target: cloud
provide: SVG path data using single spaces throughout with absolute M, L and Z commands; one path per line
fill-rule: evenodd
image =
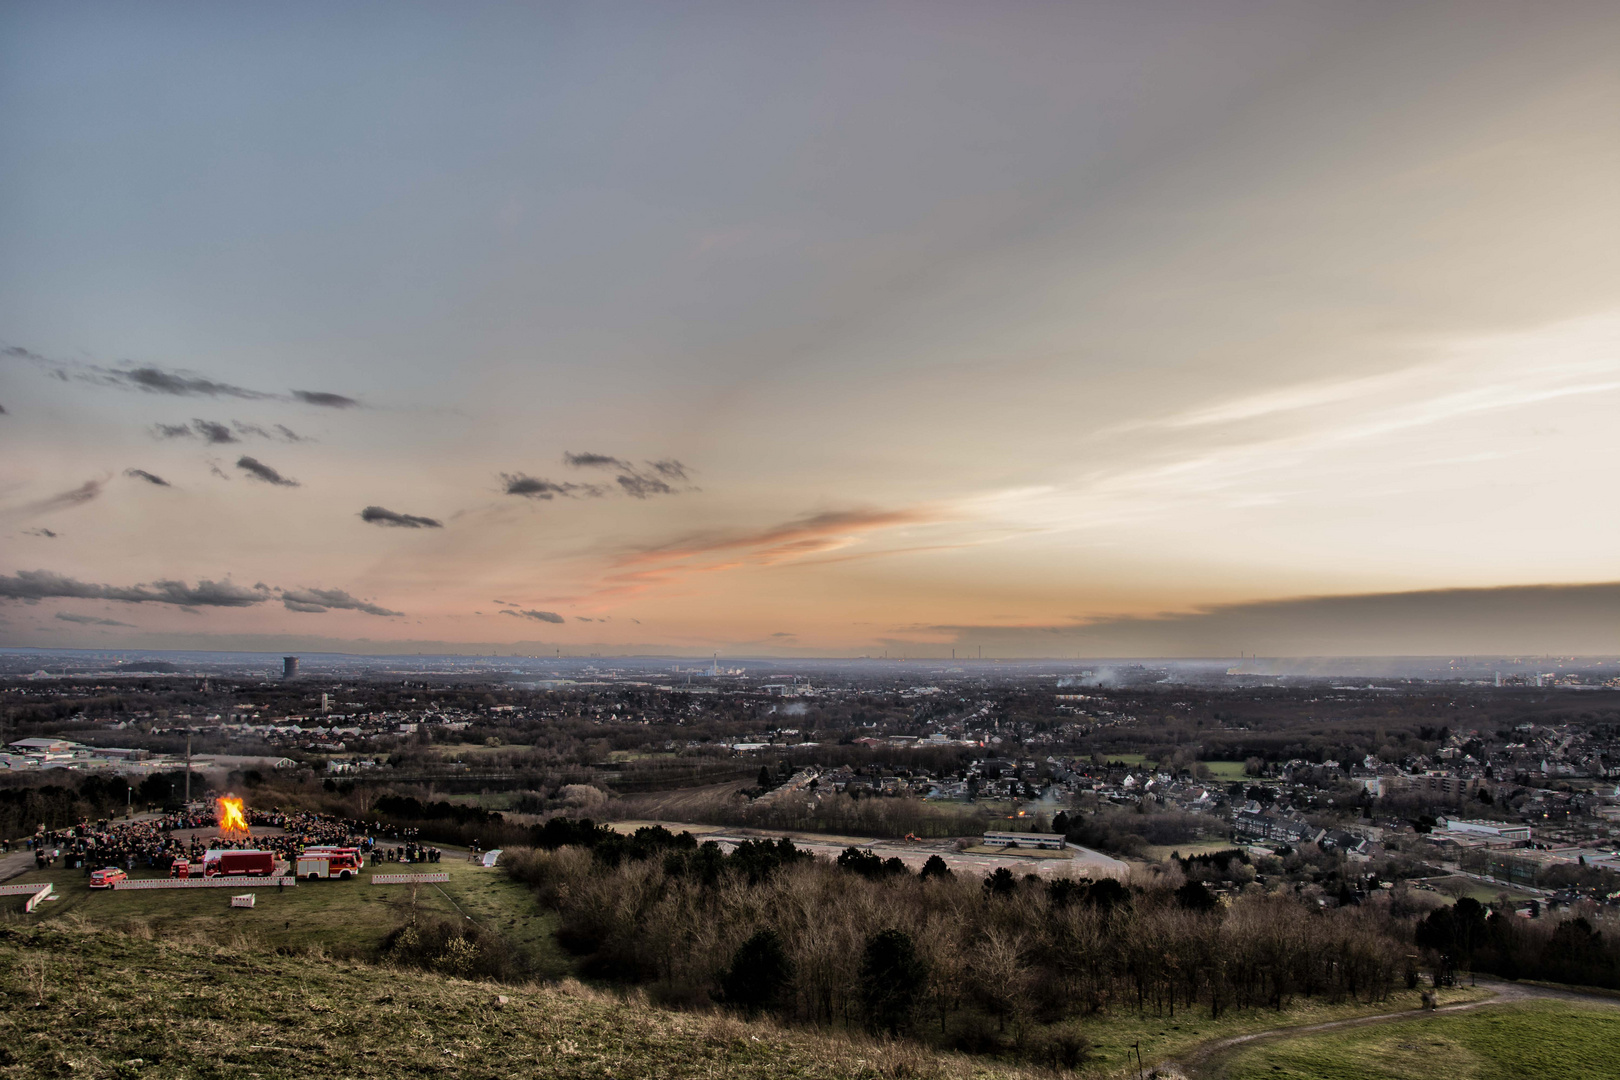
M 237 467 L 245 471 L 252 477 L 277 486 L 294 487 L 300 486 L 298 481 L 284 476 L 271 466 L 265 464 L 250 456 L 241 456 L 236 463 Z
M 47 528 L 42 527 L 33 529 L 25 530 L 25 535 L 30 535 L 53 539 L 58 538 L 59 534 Z
M 620 556 L 601 587 L 593 591 L 596 598 L 640 592 L 699 573 L 708 573 L 748 566 L 772 566 L 851 547 L 869 535 L 896 528 L 936 523 L 942 519 L 940 511 L 932 506 L 886 510 L 877 509 L 833 511 L 804 516 L 780 525 L 749 532 L 699 534 Z
M 318 589 L 289 589 L 281 591 L 281 599 L 288 610 L 311 613 L 320 613 L 331 609 L 354 610 L 378 616 L 402 616 L 402 612 L 394 611 L 355 597 L 342 590 Z
M 634 467 L 628 462 L 608 455 L 589 452 L 574 453 L 565 451 L 563 458 L 565 464 L 574 468 L 611 468 L 630 469 Z
M 142 469 L 136 468 L 125 469 L 125 476 L 132 478 L 140 479 L 156 486 L 169 487 L 173 486 L 168 481 L 161 477 Z
M 154 436 L 161 439 L 189 438 L 196 434 L 189 425 L 172 425 L 159 423 L 154 425 L 153 430 Z
M 788 632 L 776 632 L 769 635 L 772 638 L 786 638 L 795 637 L 798 635 Z
M 522 473 L 501 473 L 505 494 L 541 500 L 551 500 L 557 496 L 574 497 L 581 495 L 598 498 L 605 492 L 599 486 L 554 482 L 546 479 L 531 477 Z
M 419 528 L 442 528 L 442 522 L 431 518 L 398 513 L 378 506 L 366 506 L 359 515 L 363 521 L 390 527 Z
M 265 399 L 274 395 L 215 381 L 187 371 L 166 371 L 153 365 L 133 368 L 112 370 L 102 369 L 113 382 L 123 384 L 147 392 L 179 396 L 233 397 L 247 399 Z
M 133 627 L 131 624 L 109 619 L 79 614 L 63 612 L 58 612 L 54 617 L 60 620 L 77 624 L 116 627 Z
M 302 390 L 294 390 L 290 392 L 294 399 L 303 403 L 317 406 L 341 409 L 357 407 L 360 403 L 356 399 L 334 393 Z
M 562 625 L 565 621 L 564 617 L 556 613 L 547 611 L 523 609 L 503 609 L 499 614 L 530 619 L 538 621 Z
M 344 395 L 324 391 L 292 390 L 286 395 L 257 390 L 215 380 L 185 369 L 164 369 L 155 365 L 127 366 L 112 368 L 87 363 L 57 361 L 18 346 L 0 349 L 0 356 L 30 361 L 47 369 L 50 375 L 63 381 L 73 380 L 163 395 L 286 401 L 340 409 L 358 407 L 360 402 Z
M 265 594 L 244 589 L 231 583 L 200 580 L 194 588 L 180 581 L 166 580 L 126 587 L 87 583 L 48 571 L 36 570 L 0 576 L 0 598 L 29 601 L 53 598 L 99 599 L 133 603 L 157 603 L 188 607 L 214 607 L 237 608 L 251 606 L 265 600 Z
M 684 481 L 688 479 L 687 467 L 676 459 L 665 459 L 665 460 L 649 462 L 649 466 L 662 477 L 672 480 Z
M 276 424 L 275 429 L 286 442 L 299 442 L 310 441 L 308 437 L 299 435 L 284 425 L 280 424 Z
M 1191 611 L 1105 618 L 1042 626 L 936 626 L 920 629 L 941 635 L 946 644 L 993 646 L 999 655 L 1095 657 L 1230 657 L 1245 653 L 1276 657 L 1362 657 L 1529 654 L 1610 655 L 1620 651 L 1620 582 L 1569 585 L 1538 585 L 1304 597 L 1202 607 Z
M 211 444 L 227 444 L 240 441 L 225 424 L 217 422 L 198 419 L 194 419 L 192 426 L 199 436 Z
M 12 513 L 24 516 L 30 516 L 78 506 L 93 500 L 101 494 L 105 484 L 105 480 L 91 479 L 76 488 L 15 508 Z
M 668 483 L 658 478 L 646 476 L 638 473 L 630 473 L 617 476 L 616 481 L 627 494 L 635 498 L 644 499 L 656 494 L 673 494 L 674 490 Z

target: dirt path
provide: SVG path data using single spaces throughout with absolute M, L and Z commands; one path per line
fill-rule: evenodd
M 1419 1009 L 1360 1017 L 1305 1026 L 1281 1027 L 1199 1045 L 1179 1062 L 1164 1059 L 1154 1067 L 1178 1071 L 1191 1080 L 1213 1080 L 1224 1075 L 1224 1066 L 1232 1051 L 1254 1044 L 1334 1030 L 1423 1020 L 1432 1016 L 1476 1009 L 1485 1006 L 1532 1000 L 1561 1000 L 1594 1003 L 1620 1009 L 1620 1000 L 1576 991 L 1481 979 L 1477 984 L 1492 991 L 1491 996 L 1481 1000 L 1444 1006 L 1431 1011 Z
M 32 852 L 27 850 L 8 854 L 0 857 L 0 883 L 4 883 L 34 868 L 34 856 Z

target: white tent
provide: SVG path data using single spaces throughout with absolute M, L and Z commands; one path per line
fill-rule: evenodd
M 502 849 L 493 849 L 482 854 L 481 865 L 487 868 L 492 868 L 496 866 L 499 858 L 502 853 Z

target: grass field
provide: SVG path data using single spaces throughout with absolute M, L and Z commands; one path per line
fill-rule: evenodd
M 308 953 L 283 956 L 241 935 L 142 936 L 107 930 L 71 916 L 38 928 L 0 924 L 0 1077 L 179 1078 L 186 1080 L 275 1080 L 316 1076 L 382 1078 L 445 1076 L 481 1080 L 528 1076 L 559 1080 L 647 1077 L 705 1080 L 936 1078 L 1016 1078 L 1036 1075 L 918 1048 L 744 1023 L 716 1014 L 674 1013 L 567 982 L 554 986 L 501 987 L 407 970 L 392 970 Z
M 1466 896 L 1485 904 L 1495 903 L 1498 897 L 1505 894 L 1513 902 L 1525 902 L 1539 895 L 1503 884 L 1487 883 L 1464 876 L 1459 875 L 1448 877 L 1427 879 L 1427 883 L 1443 894 L 1455 898 Z
M 1620 1008 L 1574 1003 L 1546 1001 L 1487 1007 L 1459 1014 L 1430 1016 L 1414 1021 L 1301 1037 L 1250 1048 L 1228 1060 L 1223 1074 L 1233 1080 L 1384 1080 L 1551 1080 L 1620 1078 Z
M 450 882 L 417 886 L 414 904 L 418 913 L 470 919 L 484 929 L 495 931 L 513 948 L 526 954 L 537 973 L 557 977 L 569 973 L 567 957 L 554 942 L 555 917 L 541 909 L 529 889 L 499 871 L 475 866 L 448 852 L 439 864 L 366 866 L 357 881 L 302 882 L 292 889 L 255 888 L 256 902 L 252 909 L 232 909 L 227 904 L 231 889 L 124 891 L 90 889 L 83 871 L 31 871 L 14 882 L 51 881 L 61 899 L 43 904 L 35 916 L 22 915 L 23 897 L 0 897 L 0 911 L 24 923 L 75 915 L 103 925 L 141 924 L 161 934 L 181 929 L 222 937 L 249 933 L 270 948 L 320 948 L 340 954 L 364 957 L 374 956 L 383 938 L 409 916 L 413 900 L 411 886 L 368 884 L 371 873 L 448 872 Z
M 1242 781 L 1246 779 L 1244 762 L 1238 761 L 1209 761 L 1203 763 L 1207 768 L 1212 779 L 1224 782 Z
M 1265 1009 L 1226 1012 L 1216 1021 L 1209 1020 L 1207 1008 L 1173 1018 L 1124 1013 L 1087 1019 L 1080 1029 L 1093 1042 L 1094 1054 L 1087 1072 L 1098 1076 L 1116 1075 L 1127 1066 L 1127 1052 L 1137 1043 L 1146 1064 L 1182 1059 L 1197 1045 L 1282 1027 L 1303 1027 L 1345 1019 L 1404 1011 L 1419 1012 L 1421 1008 L 1420 992 L 1402 989 L 1381 1002 L 1372 1004 L 1350 1002 L 1335 1004 L 1322 1001 L 1297 1000 L 1282 1012 Z M 1453 1004 L 1480 1000 L 1490 995 L 1486 989 L 1459 987 L 1437 991 L 1440 1004 Z

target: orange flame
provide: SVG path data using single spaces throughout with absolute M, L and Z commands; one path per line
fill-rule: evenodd
M 217 821 L 222 835 L 229 836 L 246 837 L 250 835 L 250 829 L 245 815 L 243 799 L 227 796 L 216 800 L 217 814 Z

